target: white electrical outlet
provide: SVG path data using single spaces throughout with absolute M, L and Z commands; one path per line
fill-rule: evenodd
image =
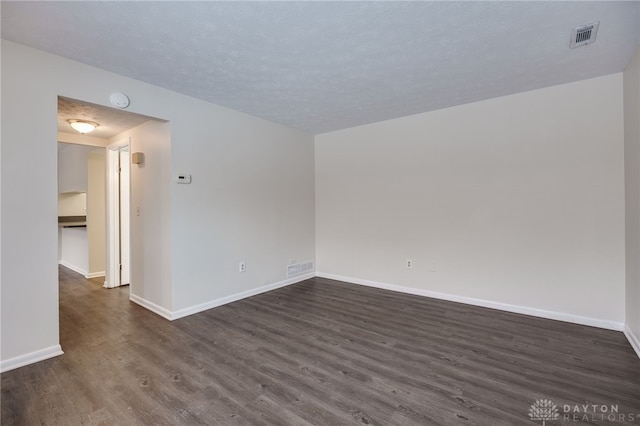
M 411 259 L 407 259 L 406 262 L 406 267 L 407 269 L 411 269 L 413 265 L 412 261 Z
M 240 261 L 239 264 L 239 272 L 246 272 L 246 265 L 244 261 Z

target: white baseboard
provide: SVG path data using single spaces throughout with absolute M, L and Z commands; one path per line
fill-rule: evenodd
M 59 260 L 59 264 L 78 273 L 82 275 L 87 279 L 102 277 L 106 275 L 105 271 L 102 271 L 90 273 L 79 267 L 75 265 L 69 263 L 63 260 Z
M 80 274 L 86 277 L 88 273 L 87 271 L 75 265 L 69 263 L 63 260 L 59 260 L 59 264 Z
M 94 278 L 102 277 L 106 275 L 105 271 L 101 271 L 97 272 L 89 273 L 85 274 L 85 278 L 89 279 Z
M 171 311 L 167 309 L 145 299 L 130 292 L 130 300 L 135 303 L 161 316 L 166 319 L 173 320 Z
M 57 263 L 67 268 L 68 268 L 75 272 L 79 273 L 81 275 L 87 276 L 88 272 L 83 269 L 80 267 L 68 262 L 62 260 Z
M 639 358 L 640 356 L 640 337 L 634 333 L 628 325 L 625 325 L 624 332 L 625 335 L 634 350 L 638 356 Z
M 218 299 L 213 300 L 200 304 L 185 308 L 172 312 L 171 319 L 173 320 L 197 313 L 220 306 L 259 294 L 273 290 L 293 284 L 315 277 L 315 273 L 310 273 L 294 277 L 275 283 L 266 285 L 253 289 L 238 293 Z
M 622 331 L 625 327 L 624 323 L 551 311 L 523 306 L 508 304 L 438 292 L 366 280 L 325 273 L 317 273 L 316 277 L 331 279 L 361 285 L 427 297 L 478 306 L 521 314 L 573 323 L 618 331 Z
M 4 372 L 18 368 L 41 361 L 64 354 L 60 345 L 55 345 L 50 347 L 39 350 L 16 357 L 0 361 L 0 372 Z
M 114 286 L 110 285 L 108 281 L 106 279 L 106 274 L 105 276 L 105 280 L 103 284 L 103 287 L 109 289 L 113 288 L 117 288 L 121 286 L 122 285 L 118 285 Z

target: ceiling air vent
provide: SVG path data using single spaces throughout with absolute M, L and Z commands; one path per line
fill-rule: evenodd
M 577 27 L 572 30 L 570 48 L 574 48 L 586 45 L 595 42 L 596 37 L 599 25 L 599 22 L 594 22 L 583 26 Z

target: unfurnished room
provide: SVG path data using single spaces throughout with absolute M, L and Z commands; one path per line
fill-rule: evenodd
M 1 425 L 640 425 L 640 1 L 357 1 L 200 1 L 1 1 L 0 258 Z

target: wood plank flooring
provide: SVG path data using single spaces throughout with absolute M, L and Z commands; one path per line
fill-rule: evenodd
M 380 290 L 317 278 L 171 322 L 128 301 L 128 288 L 102 289 L 98 280 L 86 280 L 68 269 L 60 268 L 60 307 L 61 343 L 66 355 L 1 374 L 1 425 L 469 425 L 536 425 L 528 416 L 531 405 L 539 399 L 551 399 L 559 408 L 560 418 L 546 424 L 640 424 L 640 361 L 621 333 Z M 617 405 L 618 415 L 613 421 L 601 420 L 597 411 L 589 416 L 562 420 L 564 404 Z M 635 421 L 627 415 L 637 413 Z

